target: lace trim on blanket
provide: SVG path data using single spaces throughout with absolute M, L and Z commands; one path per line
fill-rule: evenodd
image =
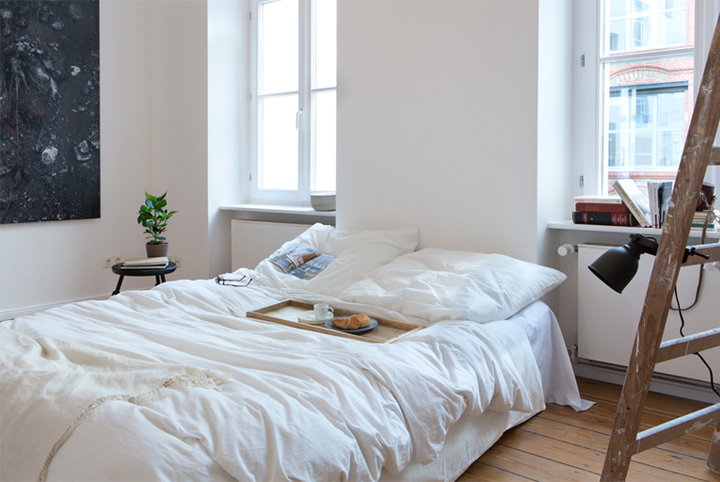
M 88 417 L 94 414 L 96 410 L 101 404 L 111 401 L 124 401 L 141 406 L 161 399 L 167 396 L 166 388 L 173 385 L 219 390 L 229 379 L 231 375 L 222 375 L 209 371 L 190 368 L 187 373 L 171 377 L 159 386 L 151 391 L 135 395 L 121 394 L 98 398 L 86 407 L 55 443 L 47 457 L 37 480 L 41 482 L 46 481 L 49 466 L 55 454 L 69 438 L 77 427 Z

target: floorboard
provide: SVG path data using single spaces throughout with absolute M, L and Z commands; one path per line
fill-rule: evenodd
M 470 466 L 457 481 L 462 482 L 493 481 L 535 481 L 539 482 L 582 481 L 595 481 L 599 479 L 621 389 L 619 385 L 578 378 L 578 384 L 582 398 L 596 403 L 592 408 L 584 412 L 577 412 L 567 407 L 549 404 L 547 409 L 524 423 L 510 430 L 487 452 Z M 713 428 L 706 428 L 633 456 L 628 475 L 628 481 L 697 481 L 720 482 L 720 477 L 707 468 L 706 461 L 713 433 Z M 703 403 L 650 392 L 642 419 L 641 430 L 708 406 Z

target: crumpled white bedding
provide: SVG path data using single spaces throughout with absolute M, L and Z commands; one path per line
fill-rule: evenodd
M 252 283 L 246 288 L 223 287 L 210 281 L 169 282 L 146 292 L 126 292 L 107 301 L 78 303 L 2 324 L 28 335 L 88 344 L 112 354 L 143 361 L 186 365 L 233 375 L 220 392 L 186 387 L 170 391 L 169 397 L 140 408 L 112 401 L 98 408 L 96 420 L 86 420 L 59 452 L 50 467 L 48 479 L 179 479 L 234 478 L 241 480 L 378 480 L 383 469 L 396 474 L 409 464 L 431 462 L 442 447 L 447 431 L 463 414 L 513 410 L 532 414 L 544 408 L 540 374 L 523 327 L 510 321 L 482 325 L 463 321 L 441 322 L 391 345 L 373 345 L 246 319 L 244 313 L 286 299 L 286 293 Z
M 485 322 L 507 319 L 522 308 L 539 299 L 566 279 L 566 275 L 554 269 L 526 262 L 502 255 L 448 250 L 436 248 L 426 248 L 415 252 L 401 255 L 350 286 L 339 295 L 340 299 L 378 306 L 431 321 L 458 319 Z
M 96 407 L 104 403 L 117 400 L 138 405 L 161 398 L 167 386 L 190 386 L 216 389 L 226 381 L 223 375 L 188 367 L 149 363 L 118 357 L 92 348 L 85 344 L 70 343 L 42 338 L 35 340 L 15 330 L 0 326 L 0 366 L 2 370 L 2 382 L 0 386 L 0 415 L 2 422 L 0 433 L 1 459 L 10 463 L 0 463 L 0 480 L 8 481 L 23 480 L 44 480 L 53 455 L 72 434 L 75 428 L 94 413 Z M 38 430 L 27 430 L 35 426 Z

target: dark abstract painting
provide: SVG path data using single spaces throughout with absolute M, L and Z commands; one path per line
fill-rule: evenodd
M 99 46 L 99 0 L 0 0 L 0 223 L 14 223 L 93 218 L 100 218 Z

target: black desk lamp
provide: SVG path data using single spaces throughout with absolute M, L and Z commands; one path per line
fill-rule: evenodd
M 655 238 L 647 237 L 640 234 L 630 234 L 631 242 L 621 247 L 613 248 L 607 251 L 588 267 L 602 281 L 616 292 L 621 293 L 637 272 L 640 255 L 647 253 L 656 256 L 658 249 L 658 244 Z M 696 247 L 685 247 L 683 262 L 684 264 L 688 256 L 696 255 L 710 260 L 709 255 L 696 251 Z
M 637 272 L 639 260 L 641 255 L 647 253 L 657 255 L 658 243 L 654 238 L 649 238 L 639 234 L 631 234 L 631 242 L 621 247 L 613 248 L 607 251 L 588 267 L 602 281 L 616 292 L 621 293 Z

